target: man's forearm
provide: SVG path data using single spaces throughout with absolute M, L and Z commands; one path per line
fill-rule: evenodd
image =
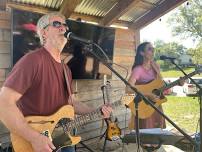
M 15 133 L 21 136 L 25 139 L 30 142 L 34 139 L 33 138 L 39 135 L 39 133 L 35 131 L 29 126 L 28 125 L 22 114 L 19 110 L 16 105 L 9 105 L 8 103 L 4 102 L 0 102 L 0 118 L 1 120 L 6 126 L 10 131 L 10 132 Z
M 81 102 L 75 101 L 74 100 L 74 104 L 72 105 L 74 105 L 75 113 L 78 114 L 85 114 L 95 111 L 96 109 L 92 107 L 88 106 L 85 104 Z

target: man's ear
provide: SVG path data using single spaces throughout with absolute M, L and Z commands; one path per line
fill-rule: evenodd
M 42 37 L 46 38 L 46 33 L 45 29 L 41 29 L 41 31 L 40 32 Z

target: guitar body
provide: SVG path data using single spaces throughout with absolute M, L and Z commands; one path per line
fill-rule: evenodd
M 163 94 L 162 92 L 158 92 L 158 88 L 159 89 L 165 85 L 163 81 L 161 79 L 157 79 L 147 84 L 141 85 L 137 85 L 135 86 L 139 92 L 141 92 L 144 96 L 144 94 L 151 93 L 155 94 L 159 96 L 159 99 L 158 99 L 154 101 L 154 105 L 157 107 L 163 103 L 167 101 L 167 100 Z M 143 101 L 140 101 L 138 105 L 139 111 L 138 110 L 139 118 L 144 119 L 148 118 L 149 117 L 153 114 L 155 110 L 149 105 L 142 100 Z M 130 108 L 132 115 L 136 116 L 135 115 L 135 106 L 133 101 L 131 101 L 128 105 L 129 109 Z M 132 122 L 134 120 L 133 118 Z
M 113 112 L 111 113 L 109 118 L 105 119 L 107 126 L 106 135 L 106 139 L 113 141 L 118 140 L 116 139 L 120 139 L 121 131 L 121 130 L 118 126 L 118 120 L 117 118 L 113 116 Z M 106 92 L 104 93 L 103 91 L 103 96 L 104 98 L 106 94 L 106 101 L 109 103 L 111 103 L 110 96 L 112 92 L 111 91 L 111 85 L 109 81 L 106 81 L 106 83 L 103 83 L 107 85 L 104 85 L 103 88 L 105 90 L 102 90 Z M 104 80 L 105 82 L 105 77 Z
M 118 126 L 117 121 L 114 122 L 110 120 L 106 120 L 107 124 L 107 139 L 112 140 L 110 141 L 114 141 L 120 138 L 121 132 L 121 130 Z
M 82 137 L 73 137 L 68 133 L 63 133 L 63 135 L 60 135 L 56 137 L 52 137 L 55 127 L 60 120 L 64 118 L 73 119 L 74 119 L 74 111 L 73 107 L 69 105 L 64 105 L 66 106 L 61 107 L 57 112 L 51 115 L 47 116 L 29 116 L 25 118 L 27 122 L 32 128 L 41 133 L 45 133 L 43 132 L 45 131 L 47 135 L 46 136 L 49 134 L 49 138 L 52 138 L 52 141 L 55 146 L 56 146 L 56 150 L 53 151 L 57 151 L 59 150 L 63 147 L 74 145 L 80 142 L 81 138 Z M 23 138 L 16 134 L 12 133 L 11 134 L 11 139 L 13 147 L 15 152 L 34 152 L 34 151 L 31 144 Z

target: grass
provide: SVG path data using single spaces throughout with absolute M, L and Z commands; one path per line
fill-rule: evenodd
M 164 113 L 181 128 L 185 129 L 187 133 L 195 133 L 196 131 L 197 126 L 200 114 L 200 108 L 198 100 L 198 98 L 193 99 L 193 97 L 181 97 L 171 96 L 167 96 L 168 101 L 167 102 L 163 104 Z M 170 123 L 166 122 L 167 126 L 172 126 Z M 200 130 L 200 127 L 198 127 L 198 130 Z
M 183 73 L 180 71 L 173 69 L 171 70 L 161 71 L 161 73 L 164 78 L 169 77 L 178 77 L 183 76 Z M 196 69 L 192 68 L 187 68 L 183 69 L 187 74 L 192 72 Z M 202 77 L 202 75 L 196 75 L 194 76 L 201 77 Z

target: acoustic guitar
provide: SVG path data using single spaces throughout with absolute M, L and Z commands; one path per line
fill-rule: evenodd
M 156 79 L 146 84 L 142 85 L 137 85 L 135 86 L 139 92 L 141 92 L 143 95 L 148 93 L 153 94 L 158 96 L 159 98 L 154 101 L 153 100 L 153 104 L 157 107 L 163 103 L 167 101 L 166 97 L 164 96 L 163 91 L 172 87 L 179 84 L 180 80 L 182 79 L 186 79 L 202 72 L 202 69 L 199 69 L 195 71 L 190 73 L 186 76 L 182 77 L 179 79 L 173 82 L 166 85 L 162 79 Z M 138 106 L 139 110 L 138 112 L 139 118 L 144 119 L 148 118 L 149 117 L 153 114 L 155 110 L 149 105 L 145 102 L 145 101 L 141 100 Z M 126 101 L 129 103 L 128 106 L 130 108 L 132 116 L 131 118 L 131 122 L 129 125 L 130 127 L 132 122 L 132 124 L 134 124 L 135 110 L 134 102 L 134 98 L 130 101 Z M 133 96 L 135 97 L 134 93 L 133 95 L 129 95 L 129 96 Z
M 51 115 L 47 116 L 29 116 L 25 117 L 26 120 L 29 125 L 34 129 L 40 133 L 50 138 L 57 149 L 53 151 L 55 152 L 59 151 L 62 147 L 63 147 L 75 145 L 80 142 L 81 138 L 82 137 L 76 136 L 72 136 L 71 133 L 73 132 L 74 128 L 77 128 L 87 123 L 88 122 L 102 117 L 101 109 L 99 108 L 95 111 L 91 112 L 91 113 L 79 116 L 74 119 L 74 111 L 73 107 L 69 105 L 64 105 L 66 106 L 61 107 L 58 111 Z M 31 144 L 23 138 L 17 134 L 11 133 L 11 139 L 13 147 L 15 152 L 34 152 Z M 122 102 L 123 97 L 121 100 L 116 101 L 111 104 L 112 108 L 116 108 L 116 107 L 121 105 L 123 101 Z M 54 133 L 58 126 L 62 128 L 64 130 L 57 134 Z

